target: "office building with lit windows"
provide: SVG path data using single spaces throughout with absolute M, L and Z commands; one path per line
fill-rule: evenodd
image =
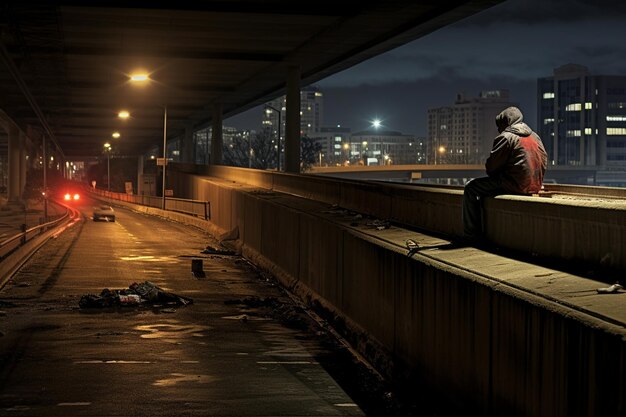
M 515 106 L 515 103 L 510 102 L 508 90 L 490 90 L 481 92 L 478 97 L 466 97 L 463 93 L 458 94 L 454 105 L 428 109 L 428 135 L 426 151 L 428 164 L 483 164 L 488 156 L 493 144 L 493 140 L 498 134 L 495 122 L 495 118 L 501 111 L 510 106 Z
M 317 86 L 309 86 L 304 88 L 300 92 L 300 123 L 301 127 L 300 132 L 301 136 L 313 137 L 320 132 L 323 121 L 323 94 Z M 281 132 L 280 137 L 284 139 L 285 135 L 286 99 L 285 95 L 266 103 L 263 109 L 263 119 L 262 123 L 264 127 L 269 127 L 276 135 L 280 117 Z
M 552 76 L 538 79 L 537 110 L 538 108 L 537 131 L 543 140 L 549 159 L 549 163 L 555 165 L 596 166 L 608 169 L 624 169 L 626 165 L 626 76 L 591 75 L 587 67 L 574 64 L 568 64 L 555 69 Z

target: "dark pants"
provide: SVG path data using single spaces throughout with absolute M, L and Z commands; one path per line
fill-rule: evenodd
M 464 190 L 464 196 L 462 214 L 464 233 L 466 237 L 475 238 L 480 238 L 484 235 L 482 220 L 482 197 L 495 196 L 507 193 L 500 185 L 500 180 L 490 177 L 480 177 L 472 180 L 465 185 Z

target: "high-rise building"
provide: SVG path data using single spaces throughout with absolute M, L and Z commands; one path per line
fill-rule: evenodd
M 537 131 L 541 137 L 548 154 L 549 164 L 581 166 L 579 165 L 603 166 L 608 169 L 626 166 L 626 76 L 591 75 L 587 67 L 574 64 L 568 64 L 555 69 L 552 76 L 538 79 L 537 110 L 538 108 Z
M 466 97 L 463 93 L 458 94 L 454 105 L 436 108 L 428 108 L 428 120 L 427 161 L 431 164 L 482 164 L 488 156 L 494 140 L 498 133 L 495 122 L 495 117 L 507 107 L 517 105 L 509 101 L 509 90 L 490 90 L 481 92 L 478 97 Z
M 323 121 L 323 93 L 315 86 L 309 86 L 304 88 L 300 92 L 300 132 L 301 136 L 313 137 L 320 132 Z M 279 114 L 280 116 L 281 132 L 279 137 L 284 138 L 285 126 L 286 97 L 282 96 L 267 103 L 263 110 L 263 126 L 270 127 L 274 134 L 277 134 L 277 127 L 279 124 Z

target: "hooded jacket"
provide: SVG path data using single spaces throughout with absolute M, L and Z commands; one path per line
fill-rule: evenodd
M 494 140 L 492 149 L 485 165 L 487 174 L 490 177 L 499 179 L 502 187 L 509 192 L 517 194 L 528 194 L 540 192 L 547 165 L 547 155 L 542 142 L 538 135 L 529 128 L 523 121 L 523 115 L 517 107 L 508 107 L 496 117 L 496 124 L 500 133 Z

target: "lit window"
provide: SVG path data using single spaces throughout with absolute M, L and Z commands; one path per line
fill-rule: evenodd
M 619 122 L 626 121 L 626 116 L 607 116 L 606 119 L 607 121 L 612 122 Z
M 568 111 L 580 111 L 582 110 L 582 106 L 581 103 L 575 103 L 567 105 L 565 110 Z
M 543 94 L 543 99 L 553 99 L 555 96 L 554 92 L 547 92 Z
M 607 128 L 607 135 L 626 135 L 626 128 Z
M 585 102 L 585 109 L 592 109 L 593 107 L 593 103 L 589 102 Z
M 547 118 L 545 119 L 544 120 L 544 125 L 546 125 L 550 123 L 553 123 L 554 121 L 554 119 L 552 118 Z
M 566 135 L 568 137 L 580 137 L 581 135 L 581 130 L 567 130 Z
M 592 129 L 590 128 L 586 128 L 584 129 L 585 135 L 591 135 L 592 133 Z

